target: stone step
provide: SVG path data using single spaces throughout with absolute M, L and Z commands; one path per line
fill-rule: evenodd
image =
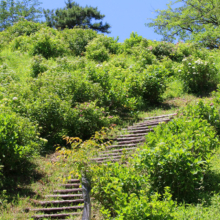
M 106 157 L 92 158 L 91 160 L 98 162 L 98 161 L 102 161 L 108 159 L 112 160 L 110 159 L 117 159 L 122 157 L 120 156 L 113 156 L 115 157 L 110 158 L 112 157 Z
M 142 129 L 140 130 L 130 130 L 129 132 L 133 134 L 142 134 L 140 133 L 144 134 L 142 133 L 147 134 L 145 133 L 150 132 L 153 130 L 151 129 Z
M 57 212 L 69 210 L 75 210 L 82 209 L 85 207 L 83 206 L 70 206 L 66 207 L 61 207 L 45 208 L 29 209 L 29 211 L 38 212 Z
M 82 192 L 82 188 L 78 188 L 74 189 L 69 189 L 59 190 L 55 190 L 52 192 L 57 193 L 65 193 L 78 192 Z
M 136 133 L 138 134 L 133 134 L 121 135 L 118 137 L 123 138 L 130 138 L 139 137 L 143 137 L 149 133 L 139 133 L 141 134 Z
M 130 147 L 132 148 L 124 148 L 115 150 L 107 151 L 103 151 L 103 153 L 107 153 L 118 152 L 124 152 L 134 150 L 138 147 L 132 147 L 134 148 Z
M 84 203 L 84 200 L 82 199 L 76 199 L 74 200 L 57 200 L 53 201 L 55 200 L 49 201 L 33 201 L 35 204 L 44 206 L 49 205 L 56 205 L 65 204 L 80 203 Z
M 124 141 L 120 141 L 118 142 L 119 146 L 121 144 L 129 144 L 136 143 L 140 143 L 146 140 L 144 139 L 146 138 L 139 138 L 139 139 Z
M 112 156 L 121 156 L 125 154 L 122 153 L 114 153 L 104 154 L 100 154 L 103 152 L 100 152 L 99 156 L 111 157 Z
M 80 183 L 80 180 L 78 179 L 72 179 L 68 180 L 68 183 Z
M 144 120 L 155 119 L 167 117 L 175 116 L 176 114 L 177 113 L 172 113 L 170 114 L 158 116 L 156 116 L 148 117 L 144 118 Z
M 80 183 L 75 183 L 71 184 L 60 184 L 60 186 L 62 186 L 66 188 L 79 188 L 80 187 Z
M 108 160 L 98 161 L 95 162 L 100 163 L 113 162 L 117 162 L 122 160 L 120 159 L 109 159 Z
M 78 197 L 82 198 L 84 196 L 81 194 L 69 194 L 65 195 L 61 194 L 57 194 L 55 195 L 46 195 L 45 198 L 59 198 L 63 199 L 74 198 Z
M 81 213 L 73 212 L 75 213 L 70 213 L 56 214 L 52 214 L 38 215 L 32 216 L 32 218 L 37 219 L 46 219 L 44 218 L 55 219 L 65 218 L 67 217 L 80 215 L 83 213 L 79 212 Z
M 150 123 L 148 122 L 143 123 L 139 123 L 135 125 L 129 127 L 133 127 L 148 126 L 155 127 L 159 124 L 162 123 L 166 123 L 170 121 L 172 119 L 165 119 L 167 120 L 163 120 L 151 122 Z
M 131 141 L 135 140 L 139 140 L 140 139 L 144 136 L 142 134 L 141 136 L 129 137 L 119 138 L 115 139 L 119 142 L 122 141 L 130 141 L 131 139 Z
M 124 144 L 112 145 L 105 148 L 107 149 L 115 148 L 124 147 L 132 147 L 137 146 L 137 143 L 133 143 L 135 144 Z
M 129 133 L 135 130 L 143 130 L 147 133 L 153 131 L 153 129 L 146 126 L 141 126 L 143 127 L 136 127 L 130 128 L 128 129 Z M 155 127 L 155 126 L 154 125 L 154 127 Z

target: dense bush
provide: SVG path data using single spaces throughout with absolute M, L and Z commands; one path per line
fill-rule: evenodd
M 73 109 L 70 109 L 65 119 L 65 131 L 64 135 L 66 135 L 78 137 L 85 139 L 86 139 L 92 136 L 95 132 L 95 131 L 99 131 L 102 127 L 108 127 L 113 123 L 118 123 L 118 118 L 114 116 L 108 115 L 103 108 L 98 107 L 95 102 L 85 103 L 87 102 L 80 104 L 76 105 Z
M 114 38 L 105 36 L 103 35 L 99 35 L 91 41 L 89 43 L 86 47 L 86 56 L 89 60 L 90 59 L 100 62 L 106 61 L 110 58 L 110 54 L 117 54 L 120 46 L 118 42 L 117 44 L 118 39 L 114 40 Z
M 181 66 L 178 71 L 178 74 L 180 78 L 184 81 L 184 86 L 186 91 L 187 90 L 194 93 L 204 93 L 211 90 L 211 89 L 215 88 L 217 82 L 216 81 L 217 72 L 218 72 L 215 66 L 214 60 L 210 56 L 209 59 L 204 60 L 198 59 L 196 57 L 190 56 L 192 57 L 184 58 Z
M 65 29 L 62 33 L 64 37 L 65 41 L 67 41 L 69 45 L 69 49 L 70 49 L 72 54 L 76 56 L 83 55 L 86 50 L 86 47 L 90 41 L 97 37 L 97 32 L 90 29 L 83 29 L 75 28 L 73 29 Z
M 0 65 L 0 85 L 3 86 L 7 86 L 9 83 L 15 81 L 13 80 L 17 80 L 17 78 L 13 71 L 9 69 L 7 64 L 6 63 L 2 63 L 4 64 Z
M 131 54 L 133 53 L 133 49 L 138 47 L 139 48 L 147 48 L 148 44 L 148 43 L 147 39 L 146 39 L 141 36 L 139 36 L 136 32 L 133 32 L 130 34 L 130 38 L 126 39 L 125 40 L 123 44 L 122 43 L 121 51 L 125 53 L 126 54 Z
M 213 127 L 211 127 L 207 121 L 196 118 L 181 117 L 173 120 L 167 124 L 162 124 L 156 128 L 154 133 L 150 133 L 146 138 L 147 143 L 145 146 L 143 151 L 140 156 L 141 160 L 140 164 L 145 167 L 149 174 L 152 188 L 163 195 L 165 187 L 169 186 L 173 197 L 179 200 L 185 200 L 189 201 L 195 199 L 195 188 L 200 188 L 203 183 L 203 178 L 209 166 L 212 151 L 218 147 L 218 138 L 216 137 L 216 133 Z
M 32 43 L 31 41 L 30 51 L 31 55 L 41 55 L 45 57 L 47 59 L 51 57 L 55 57 L 62 56 L 65 54 L 69 54 L 70 52 L 68 46 L 68 44 L 62 39 L 60 34 L 58 31 L 45 28 L 46 29 L 42 29 L 34 34 L 32 37 Z
M 215 128 L 218 134 L 220 133 L 220 119 L 219 110 L 216 106 L 219 104 L 218 93 L 216 93 L 216 99 L 214 103 L 210 103 L 210 101 L 207 103 L 206 103 L 201 100 L 196 104 L 192 105 L 188 105 L 180 112 L 186 116 L 194 118 L 198 118 L 206 120 Z
M 58 57 L 56 60 L 57 66 L 52 70 L 56 70 L 56 72 L 60 71 L 64 72 L 63 71 L 69 72 L 77 70 L 83 70 L 86 66 L 87 62 L 86 58 L 82 57 L 78 57 L 73 60 L 68 59 L 68 57 L 61 57 L 63 58 Z
M 147 68 L 147 65 L 152 65 L 155 61 L 156 63 L 156 56 L 154 55 L 153 54 L 149 49 L 145 48 L 140 48 L 142 47 L 138 48 L 138 47 L 134 49 L 133 48 L 132 55 L 133 55 L 132 58 L 134 59 L 135 63 L 135 69 L 140 72 L 141 71 L 142 71 Z
M 109 166 L 92 166 L 90 175 L 92 176 L 91 183 L 92 181 L 92 195 L 95 199 L 101 203 L 102 207 L 102 212 L 106 220 L 107 219 L 112 219 L 113 216 L 115 220 L 116 219 L 130 219 L 134 220 L 139 219 L 172 219 L 176 216 L 173 212 L 175 207 L 175 203 L 171 199 L 172 196 L 169 192 L 168 188 L 165 189 L 165 194 L 162 200 L 160 194 L 149 191 L 149 183 L 147 175 L 142 171 L 133 166 L 132 161 L 129 166 L 124 166 L 117 163 Z
M 90 82 L 77 77 L 65 75 L 51 76 L 43 75 L 45 76 L 40 77 L 29 82 L 29 85 L 21 89 L 19 84 L 12 84 L 7 89 L 7 93 L 9 93 L 8 99 L 1 101 L 6 105 L 11 107 L 16 112 L 26 117 L 30 118 L 31 121 L 36 121 L 42 129 L 40 133 L 42 137 L 45 137 L 53 142 L 57 141 L 58 143 L 63 135 L 78 136 L 81 138 L 86 138 L 93 134 L 96 131 L 100 129 L 104 126 L 107 126 L 114 122 L 118 119 L 105 112 L 104 108 L 100 108 L 93 103 L 83 103 L 90 100 L 95 100 L 99 97 L 100 89 L 99 85 L 94 85 Z M 17 101 L 13 102 L 13 96 L 17 96 Z M 85 104 L 78 104 L 79 102 Z M 6 92 L 4 89 L 1 90 Z M 50 86 L 46 85 L 50 84 Z
M 166 56 L 173 60 L 173 61 L 177 61 L 179 62 L 184 58 L 184 54 L 180 51 L 182 50 L 178 50 L 178 45 L 175 45 L 171 43 L 165 42 L 159 42 L 161 43 L 157 43 L 154 47 L 151 46 L 150 48 L 153 54 L 159 59 L 161 59 Z
M 44 142 L 44 140 L 39 138 L 39 132 L 38 128 L 36 124 L 30 122 L 29 118 L 24 118 L 6 109 L 3 110 L 5 111 L 0 113 L 0 148 L 1 152 L 0 157 L 0 165 L 3 165 L 5 171 L 14 170 L 18 169 L 21 165 L 23 163 L 30 157 L 39 153 Z M 14 97 L 13 100 L 15 102 L 17 101 L 17 97 Z
M 9 27 L 4 31 L 0 33 L 0 41 L 2 45 L 7 46 L 9 42 L 10 42 L 20 36 L 30 36 L 30 35 L 35 33 L 41 29 L 44 28 L 46 28 L 46 25 L 45 24 L 35 23 L 37 22 L 28 21 L 24 19 L 16 23 L 14 23 L 14 25 Z
M 168 74 L 168 71 L 162 66 L 154 65 L 152 65 L 148 67 L 148 69 L 141 74 L 134 74 L 130 75 L 129 79 L 130 87 L 129 91 L 131 91 L 132 95 L 137 94 L 139 94 L 143 100 L 148 102 L 151 103 L 155 103 L 160 101 L 163 94 L 166 88 L 166 78 Z M 139 85 L 136 85 L 138 81 Z
M 143 192 L 144 193 L 139 196 L 133 194 L 128 198 L 128 202 L 125 207 L 120 207 L 120 211 L 118 212 L 118 216 L 114 219 L 118 220 L 122 220 L 127 219 L 131 220 L 144 219 L 160 220 L 169 219 L 169 220 L 174 219 L 178 219 L 175 211 L 176 205 L 176 203 L 172 200 L 172 196 L 169 192 L 168 188 L 166 188 L 162 200 L 160 194 L 156 193 L 150 196 L 145 196 L 147 195 Z
M 38 75 L 39 74 L 44 72 L 49 69 L 48 68 L 48 67 L 45 62 L 44 58 L 40 55 L 36 56 L 34 56 L 32 60 L 31 66 L 32 70 L 32 73 L 33 77 L 37 77 Z
M 147 177 L 141 175 L 137 175 L 134 168 L 130 168 L 120 165 L 117 163 L 110 166 L 92 167 L 92 194 L 102 205 L 105 209 L 109 211 L 112 216 L 116 216 L 118 211 L 120 210 L 120 207 L 124 207 L 127 203 L 130 196 L 134 194 L 140 197 L 140 190 L 144 188 L 147 193 L 147 188 L 148 182 Z

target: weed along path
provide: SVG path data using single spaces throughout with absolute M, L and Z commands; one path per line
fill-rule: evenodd
M 35 201 L 35 205 L 40 208 L 28 209 L 26 210 L 37 213 L 31 217 L 34 219 L 73 219 L 75 215 L 79 220 L 83 211 L 83 220 L 91 220 L 91 207 L 89 195 L 90 190 L 88 185 L 84 179 L 82 182 L 82 187 L 79 179 L 71 179 L 65 184 L 60 184 L 61 188 L 53 191 L 51 195 L 46 195 L 44 201 Z M 101 151 L 97 157 L 90 159 L 95 162 L 104 164 L 117 162 L 126 163 L 126 161 L 122 160 L 123 156 L 127 157 L 131 156 L 131 153 L 134 152 L 137 147 L 145 141 L 145 135 L 150 132 L 153 132 L 154 127 L 163 122 L 167 123 L 169 121 L 173 118 L 175 114 L 171 114 L 167 115 L 164 115 L 146 118 L 141 122 L 135 124 L 126 128 L 128 134 L 121 135 L 116 138 L 117 143 L 115 145 L 107 146 L 105 150 Z

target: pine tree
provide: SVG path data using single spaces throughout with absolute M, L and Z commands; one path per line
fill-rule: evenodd
M 54 27 L 61 30 L 67 28 L 71 29 L 77 26 L 81 27 L 82 28 L 91 28 L 91 29 L 105 33 L 109 33 L 108 28 L 109 30 L 110 26 L 108 23 L 103 24 L 101 21 L 99 22 L 91 23 L 92 18 L 93 19 L 97 20 L 102 20 L 105 16 L 100 13 L 97 8 L 96 8 L 89 6 L 84 7 L 78 6 L 80 5 L 75 2 L 71 1 L 73 0 L 68 0 L 68 2 L 65 2 L 66 6 L 62 9 L 50 10 L 44 10 L 44 13 L 47 25 L 51 27 Z

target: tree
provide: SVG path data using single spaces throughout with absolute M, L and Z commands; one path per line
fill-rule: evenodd
M 192 39 L 196 39 L 201 42 L 212 48 L 218 47 L 219 38 L 220 12 L 220 0 L 176 0 L 176 1 L 169 3 L 166 10 L 155 10 L 158 14 L 156 19 L 152 19 L 147 25 L 150 27 L 154 27 L 156 33 L 163 35 L 163 40 L 172 41 L 178 38 L 183 40 Z M 210 39 L 210 30 L 215 31 L 215 39 Z M 173 5 L 181 5 L 177 7 L 173 7 Z
M 63 30 L 63 29 L 67 28 L 71 29 L 77 26 L 81 27 L 82 28 L 90 28 L 94 30 L 99 31 L 103 33 L 109 33 L 108 28 L 109 30 L 110 26 L 108 23 L 102 24 L 104 23 L 100 22 L 91 23 L 92 18 L 93 19 L 98 20 L 102 20 L 105 16 L 100 13 L 97 8 L 96 8 L 89 6 L 84 7 L 78 6 L 80 5 L 76 3 L 71 0 L 67 0 L 69 1 L 64 3 L 67 5 L 62 9 L 50 10 L 44 10 L 45 19 L 48 26 Z
M 39 6 L 41 3 L 36 0 L 25 0 L 21 1 L 17 0 L 18 1 L 12 0 L 1 0 L 0 3 L 0 31 L 1 31 L 10 26 L 21 19 L 25 19 L 29 21 L 32 21 L 37 22 L 42 15 L 42 11 L 40 7 Z

